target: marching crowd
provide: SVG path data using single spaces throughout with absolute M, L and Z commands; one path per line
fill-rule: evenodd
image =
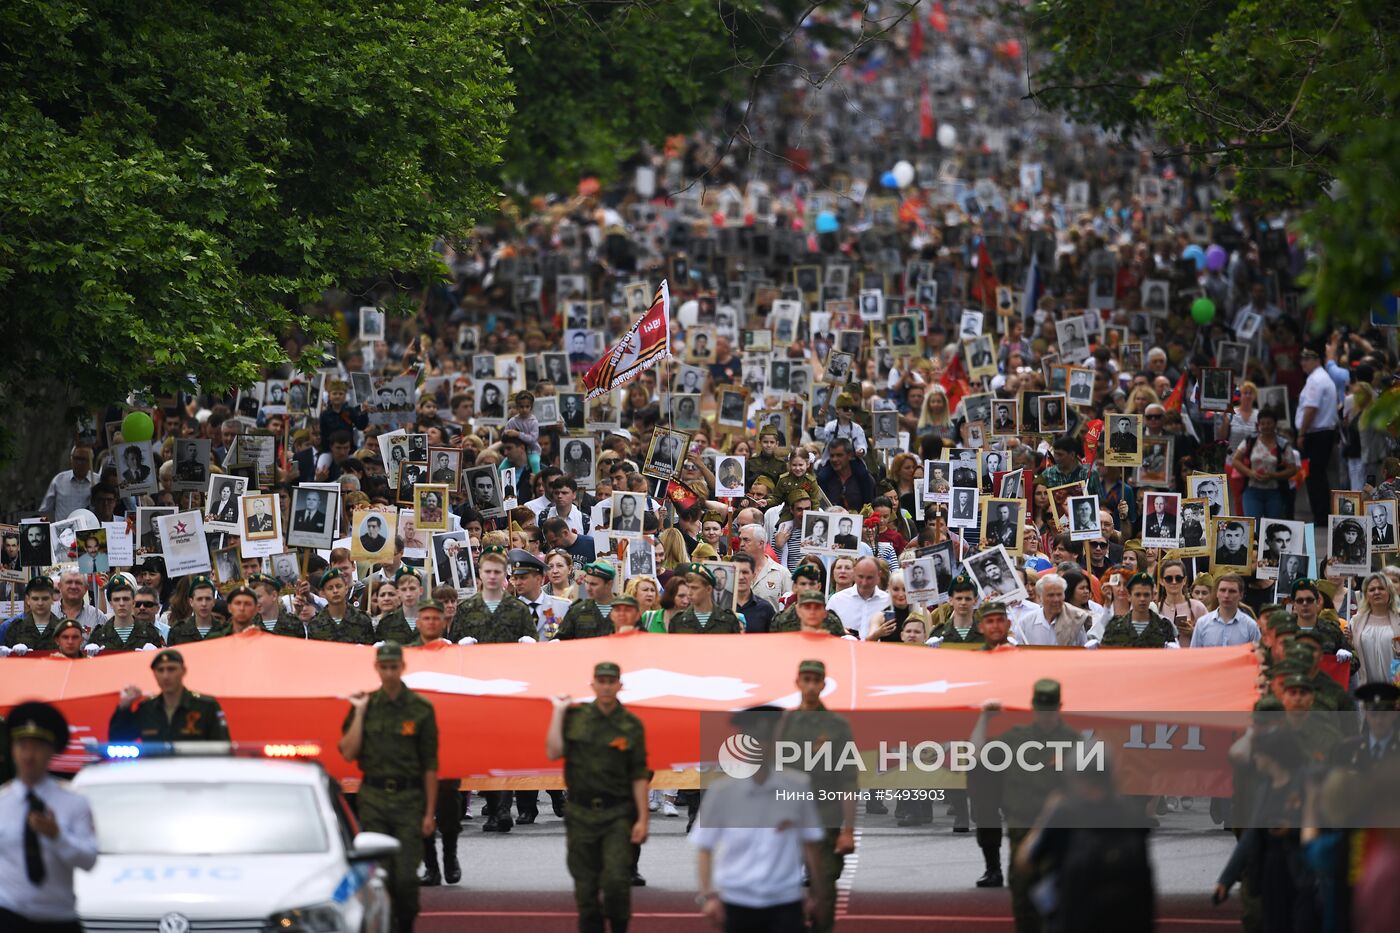
M 1241 810 L 1285 806 L 1306 765 L 1354 774 L 1396 764 L 1394 680 L 1400 660 L 1400 558 L 1393 529 L 1400 478 L 1395 439 L 1363 418 L 1397 373 L 1395 329 L 1364 325 L 1317 334 L 1297 276 L 1308 259 L 1287 231 L 1288 214 L 1210 213 L 1210 176 L 1016 107 L 1015 68 L 991 25 L 956 21 L 925 51 L 902 39 L 846 69 L 853 108 L 836 108 L 789 88 L 762 92 L 754 138 L 783 150 L 725 150 L 717 133 L 672 139 L 637 160 L 635 181 L 565 199 L 538 199 L 444 256 L 452 281 L 423 290 L 416 314 L 386 321 L 343 295 L 323 302 L 344 336 L 317 373 L 269 372 L 261 391 L 181 396 L 153 405 L 152 463 L 126 462 L 120 431 L 79 440 L 33 513 L 54 527 L 79 514 L 75 535 L 126 521 L 130 563 L 112 561 L 112 533 L 82 561 L 24 561 L 26 522 L 4 530 L 3 588 L 16 610 L 0 627 L 0 655 L 54 652 L 69 658 L 172 647 L 249 631 L 365 645 L 549 643 L 626 632 L 759 634 L 801 631 L 935 649 L 960 644 L 1192 650 L 1254 643 L 1261 663 L 1259 710 L 1351 712 L 1351 729 L 1259 727 L 1238 750 L 1235 813 L 1241 840 L 1218 894 L 1243 877 L 1249 929 L 1378 929 L 1400 842 L 1375 833 L 1359 870 L 1344 870 L 1348 842 L 1328 833 L 1260 832 Z M 140 510 L 219 512 L 206 493 L 181 486 L 175 449 L 183 440 L 208 442 L 193 475 L 244 477 L 244 493 L 274 496 L 282 521 L 330 507 L 329 545 L 218 561 L 240 535 L 206 529 L 210 570 L 173 575 Z M 669 282 L 669 353 L 594 399 L 580 381 L 649 311 L 658 281 Z M 458 878 L 456 793 L 439 797 L 444 866 L 427 848 L 427 881 Z M 504 832 L 538 812 L 534 796 L 488 793 L 484 830 Z M 1001 885 L 1000 848 L 978 825 L 990 884 Z M 236 457 L 242 435 L 261 439 L 269 456 L 251 466 Z M 674 816 L 678 800 L 654 794 L 649 807 Z M 413 491 L 445 484 L 446 508 Z M 902 808 L 900 825 L 928 823 L 926 812 Z M 369 513 L 399 517 L 360 534 Z M 149 467 L 155 490 L 129 494 Z M 114 405 L 96 424 L 121 421 L 127 407 Z

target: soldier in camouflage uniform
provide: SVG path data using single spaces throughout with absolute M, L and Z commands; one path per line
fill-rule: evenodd
M 717 606 L 713 603 L 715 576 L 709 569 L 698 563 L 692 563 L 687 566 L 686 581 L 691 601 L 690 606 L 674 617 L 671 622 L 669 632 L 675 634 L 692 634 L 707 633 L 738 634 L 743 632 L 742 622 L 730 608 Z
M 557 640 L 598 637 L 613 634 L 613 627 L 609 618 L 613 593 L 613 583 L 616 573 L 612 565 L 605 561 L 599 560 L 585 565 L 583 581 L 589 598 L 577 600 L 570 607 L 560 624 L 556 636 Z
M 442 865 L 440 869 L 435 838 L 430 834 L 423 839 L 425 873 L 418 878 L 421 886 L 440 886 L 444 879 L 451 885 L 461 881 L 461 867 L 457 856 L 462 816 L 461 807 L 460 778 L 439 777 L 435 817 L 438 829 L 442 837 Z M 444 604 L 429 597 L 418 604 L 417 637 L 410 647 L 432 647 L 442 649 L 453 643 L 444 637 L 448 624 Z
M 534 643 L 537 630 L 533 616 L 526 604 L 505 590 L 508 564 L 505 554 L 498 548 L 481 554 L 477 569 L 480 591 L 459 603 L 448 638 L 462 645 L 482 643 Z M 507 833 L 514 826 L 510 811 L 512 796 L 511 791 L 485 791 L 486 811 L 482 832 Z
M 976 611 L 977 589 L 975 583 L 966 573 L 959 573 L 950 584 L 948 604 L 940 609 L 944 612 L 941 622 L 931 633 L 930 645 L 983 643 L 985 639 L 978 622 L 980 614 Z
M 118 574 L 113 577 L 106 589 L 108 603 L 114 610 L 113 615 L 100 625 L 96 627 L 89 637 L 89 643 L 101 646 L 104 652 L 117 652 L 134 650 L 148 644 L 160 647 L 164 642 L 153 622 L 136 617 L 134 613 L 137 592 L 126 575 Z M 153 594 L 147 594 L 146 600 L 156 599 Z
M 393 640 L 401 645 L 411 643 L 416 636 L 414 629 L 415 621 L 411 626 L 404 608 L 411 605 L 415 612 L 423 592 L 422 577 L 415 571 L 407 567 L 401 567 L 396 573 L 394 579 L 395 586 L 400 592 L 402 600 L 401 607 L 383 615 L 373 636 L 372 644 L 378 644 Z
M 845 857 L 855 851 L 854 828 L 859 775 L 855 766 L 841 766 L 842 750 L 854 740 L 850 725 L 844 717 L 828 710 L 820 699 L 826 683 L 824 662 L 811 659 L 799 662 L 796 683 L 802 699 L 798 708 L 782 717 L 775 740 L 796 743 L 815 752 L 829 741 L 832 750 L 831 761 L 839 763 L 828 769 L 819 767 L 808 771 L 812 790 L 820 796 L 816 802 L 825 832 L 824 840 L 818 844 L 820 872 L 812 881 L 812 895 L 816 903 L 812 927 L 813 933 L 828 933 L 834 928 L 835 886 L 844 868 Z
M 793 572 L 793 603 L 775 615 L 768 629 L 774 633 L 793 632 L 801 630 L 801 623 L 797 613 L 797 602 L 803 593 L 810 591 L 822 593 L 824 588 L 825 572 L 823 567 L 816 563 L 803 563 Z M 824 629 L 834 635 L 841 636 L 846 634 L 845 628 L 840 619 L 835 613 L 828 610 L 823 625 Z
M 307 635 L 304 623 L 285 609 L 280 598 L 283 583 L 276 577 L 261 573 L 253 573 L 246 578 L 246 585 L 252 588 L 258 600 L 259 622 L 264 630 L 278 635 L 305 639 Z
M 1156 593 L 1156 584 L 1152 577 L 1145 573 L 1136 573 L 1128 582 L 1130 612 L 1112 618 L 1105 627 L 1101 643 L 1105 647 L 1140 647 L 1159 648 L 1168 646 L 1179 647 L 1178 634 L 1174 625 L 1150 609 L 1149 605 Z
M 309 639 L 354 644 L 370 645 L 375 641 L 373 622 L 369 615 L 348 604 L 349 582 L 343 570 L 331 568 L 324 573 L 319 582 L 320 595 L 326 600 L 326 605 L 314 615 L 307 626 Z M 280 621 L 277 633 L 282 634 Z M 299 630 L 302 624 L 297 620 L 296 625 Z
M 771 480 L 770 487 L 776 489 L 779 479 L 787 469 L 784 458 L 778 454 L 780 447 L 778 432 L 775 427 L 767 426 L 760 431 L 759 438 L 760 454 L 749 458 L 746 463 L 747 480 L 751 484 L 758 476 L 765 476 Z
M 1011 750 L 1011 766 L 1000 772 L 976 770 L 980 786 L 979 795 L 990 795 L 978 808 L 989 807 L 992 814 L 998 809 L 1005 814 L 1010 848 L 1013 855 L 1041 812 L 1047 797 L 1064 786 L 1067 770 L 1055 769 L 1055 750 L 1047 743 L 1062 742 L 1078 745 L 1081 735 L 1067 726 L 1060 717 L 1061 687 L 1056 680 L 1042 679 L 1034 685 L 1031 703 L 1034 714 L 1030 724 L 1011 728 L 995 738 Z M 1034 879 L 1018 868 L 1013 857 L 1009 881 L 1016 933 L 1037 933 L 1041 928 L 1041 918 L 1031 899 L 1030 890 Z M 989 738 L 987 734 L 990 718 L 1001 710 L 1000 700 L 986 700 L 971 739 L 979 753 Z M 995 869 L 989 867 L 989 874 L 995 873 L 995 885 L 978 881 L 978 887 L 1000 886 L 999 847 L 998 838 Z M 1072 766 L 1076 755 L 1066 748 L 1061 758 Z M 1039 770 L 1025 770 L 1020 766 L 1023 759 L 1027 765 L 1040 765 Z M 1021 746 L 1029 742 L 1040 743 L 1022 754 Z M 979 819 L 978 837 L 983 833 L 983 823 Z
M 52 611 L 54 596 L 54 584 L 48 576 L 37 576 L 26 582 L 24 590 L 25 611 L 22 616 L 9 624 L 4 636 L 4 649 L 0 651 L 0 656 L 8 655 L 13 651 L 17 654 L 24 654 L 30 651 L 56 649 L 57 624 L 63 619 Z
M 565 759 L 565 777 L 569 800 L 566 819 L 567 863 L 574 885 L 580 932 L 602 933 L 606 919 L 613 933 L 626 933 L 631 914 L 631 890 L 635 848 L 648 840 L 648 778 L 644 728 L 641 720 L 615 699 L 621 686 L 619 665 L 606 661 L 595 664 L 592 685 L 596 701 L 576 705 L 568 695 L 555 696 L 546 741 L 546 753 L 551 760 Z
M 399 840 L 401 848 L 390 864 L 389 890 L 399 933 L 411 933 L 419 910 L 419 886 L 416 872 L 423 855 L 423 839 L 434 834 L 438 767 L 438 730 L 432 703 L 403 684 L 404 663 L 401 645 L 390 642 L 376 648 L 376 668 L 382 686 L 372 694 L 359 691 L 350 696 L 351 709 L 344 720 L 339 749 L 345 760 L 358 763 L 363 775 L 358 795 L 358 815 L 362 830 L 389 834 Z
M 1324 609 L 1323 596 L 1317 581 L 1299 577 L 1291 586 L 1291 601 L 1299 633 L 1314 633 L 1324 654 L 1336 654 L 1339 650 L 1347 652 L 1345 659 L 1351 659 L 1350 642 L 1336 620 L 1321 615 Z
M 226 595 L 225 600 L 229 615 L 229 623 L 228 627 L 212 631 L 205 637 L 206 641 L 249 632 L 260 634 L 268 634 L 258 617 L 258 604 L 256 592 L 248 586 L 237 586 Z
M 212 581 L 206 576 L 200 575 L 192 578 L 189 587 L 189 598 L 193 611 L 191 615 L 170 625 L 165 642 L 170 646 L 201 641 L 212 634 L 228 626 L 214 617 L 213 611 L 217 596 L 217 591 Z
M 169 742 L 186 741 L 227 741 L 230 737 L 224 714 L 217 699 L 185 689 L 183 682 L 186 674 L 185 662 L 179 651 L 167 648 L 157 652 L 150 666 L 161 693 L 144 699 L 138 686 L 129 685 L 121 691 L 117 706 L 109 722 L 109 741 Z

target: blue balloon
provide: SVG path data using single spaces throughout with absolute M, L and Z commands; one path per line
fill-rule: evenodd
M 815 229 L 818 234 L 836 233 L 839 229 L 839 223 L 834 213 L 830 211 L 821 211 L 817 216 L 815 220 Z
M 880 182 L 883 187 L 892 189 L 900 187 L 892 171 L 886 171 L 881 177 Z
M 1198 271 L 1202 270 L 1205 266 L 1206 262 L 1206 253 L 1199 245 L 1191 244 L 1183 250 L 1181 258 L 1194 260 Z

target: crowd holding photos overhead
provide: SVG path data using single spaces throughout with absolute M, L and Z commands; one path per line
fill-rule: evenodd
M 47 489 L 0 515 L 0 674 L 44 657 L 72 667 L 73 699 L 110 658 L 150 650 L 153 670 L 245 646 L 358 646 L 382 690 L 353 696 L 340 750 L 364 771 L 357 802 L 364 829 L 406 820 L 392 897 L 406 899 L 455 875 L 465 785 L 426 751 L 410 778 L 375 743 L 474 742 L 539 691 L 492 668 L 549 646 L 620 634 L 589 663 L 597 704 L 558 700 L 546 740 L 566 779 L 504 757 L 487 788 L 482 826 L 498 836 L 540 818 L 536 786 L 564 813 L 581 917 L 623 929 L 649 813 L 689 816 L 697 849 L 718 838 L 703 806 L 731 791 L 688 786 L 697 762 L 648 762 L 641 730 L 658 705 L 709 713 L 766 701 L 732 669 L 680 672 L 688 635 L 721 634 L 747 664 L 753 635 L 788 634 L 793 651 L 820 644 L 939 669 L 924 684 L 879 681 L 887 696 L 958 691 L 957 710 L 1034 709 L 1036 728 L 1061 729 L 1061 676 L 1112 683 L 1119 713 L 1147 718 L 1169 708 L 1116 665 L 1131 656 L 1249 682 L 1237 706 L 1351 716 L 1335 735 L 1256 731 L 1221 757 L 1239 807 L 1291 806 L 1310 767 L 1395 755 L 1384 717 L 1400 698 L 1400 429 L 1378 417 L 1400 392 L 1395 295 L 1382 295 L 1370 323 L 1336 327 L 1313 304 L 1305 270 L 1316 257 L 1294 232 L 1294 207 L 1226 197 L 1221 167 L 1027 107 L 1021 40 L 981 12 L 918 5 L 840 62 L 819 38 L 828 10 L 785 39 L 842 87 L 840 105 L 819 87 L 755 85 L 740 135 L 709 127 L 655 139 L 620 169 L 573 181 L 566 196 L 501 181 L 501 213 L 432 246 L 441 281 L 405 275 L 335 285 L 311 305 L 328 328 L 275 334 L 285 360 L 239 371 L 241 385 L 213 391 L 172 362 L 172 385 L 90 403 L 43 469 Z M 1001 815 L 1008 820 L 1017 929 L 1036 929 L 1033 901 L 1064 930 L 1072 898 L 1033 895 L 1029 878 L 1060 855 L 1053 810 L 1025 806 L 1019 769 L 1004 784 L 953 780 L 948 813 L 925 800 L 863 808 L 866 825 L 976 824 L 986 887 L 1001 887 Z M 1322 887 L 1290 841 L 1256 835 L 1213 782 L 1141 769 L 1130 798 L 1099 787 L 1136 829 L 1179 814 L 1243 832 L 1221 883 L 1227 894 L 1242 864 L 1254 904 L 1286 880 L 1300 903 Z M 773 702 L 832 717 L 858 694 L 851 682 L 826 693 L 826 660 L 795 660 L 798 693 Z M 844 811 L 832 838 L 811 839 L 810 888 L 820 896 L 855 843 Z M 1037 667 L 1025 697 L 992 697 L 983 672 L 1014 663 Z M 603 654 L 645 650 L 647 665 L 625 671 Z M 198 699 L 169 690 L 165 720 Z M 793 891 L 805 899 L 798 846 Z M 1214 669 L 1235 648 L 1238 671 Z

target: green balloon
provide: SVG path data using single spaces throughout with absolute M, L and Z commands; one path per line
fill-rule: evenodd
M 140 442 L 152 440 L 154 434 L 154 425 L 152 419 L 147 413 L 140 411 L 133 411 L 126 415 L 121 423 L 122 439 L 127 442 Z
M 1207 297 L 1196 298 L 1190 309 L 1193 320 L 1200 325 L 1210 324 L 1214 319 L 1216 312 L 1216 307 L 1213 301 Z

